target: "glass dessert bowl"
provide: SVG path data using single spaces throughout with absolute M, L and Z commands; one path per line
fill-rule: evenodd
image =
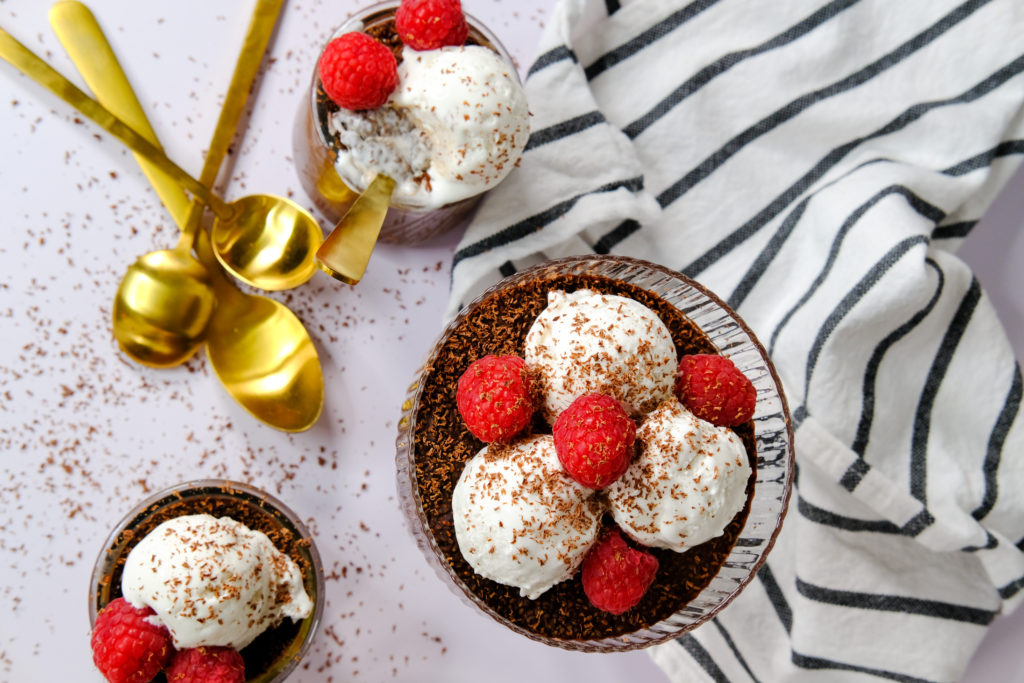
M 198 480 L 179 484 L 161 491 L 143 501 L 126 515 L 111 532 L 98 557 L 91 577 L 89 603 L 90 626 L 95 626 L 98 613 L 112 601 L 122 596 L 122 578 L 130 552 L 162 523 L 195 515 L 209 515 L 215 518 L 228 517 L 253 531 L 263 533 L 277 550 L 293 562 L 301 573 L 301 587 L 313 605 L 306 617 L 297 620 L 285 617 L 265 630 L 240 651 L 245 667 L 247 683 L 279 683 L 287 678 L 307 651 L 318 628 L 325 602 L 323 569 L 313 538 L 301 520 L 279 500 L 262 491 L 241 483 L 224 480 Z M 155 680 L 160 681 L 165 678 L 162 672 Z
M 504 279 L 467 306 L 442 334 L 410 388 L 399 426 L 396 461 L 399 496 L 410 530 L 429 563 L 463 600 L 516 632 L 543 643 L 573 650 L 601 652 L 636 649 L 673 639 L 712 618 L 741 591 L 761 567 L 781 527 L 791 491 L 793 471 L 792 433 L 788 409 L 778 378 L 764 350 L 744 323 L 720 300 L 698 284 L 677 273 L 651 263 L 620 257 L 586 256 L 547 262 Z M 757 390 L 754 417 L 733 429 L 746 451 L 752 473 L 747 482 L 745 502 L 720 535 L 682 552 L 650 547 L 660 564 L 653 582 L 637 605 L 617 615 L 595 608 L 586 596 L 577 572 L 532 600 L 522 596 L 518 588 L 480 577 L 460 551 L 451 500 L 466 464 L 484 445 L 468 431 L 455 404 L 455 384 L 470 363 L 486 355 L 523 356 L 529 329 L 548 304 L 549 292 L 586 290 L 633 299 L 651 310 L 666 324 L 678 354 L 717 354 L 729 358 Z M 542 416 L 534 415 L 532 430 L 540 434 L 547 428 Z M 606 512 L 601 523 L 606 529 L 615 525 Z
M 518 160 L 528 136 L 528 116 L 519 78 L 510 55 L 489 29 L 467 13 L 468 37 L 464 45 L 471 50 L 483 50 L 497 56 L 496 64 L 478 68 L 468 58 L 445 70 L 411 66 L 404 72 L 400 66 L 398 86 L 390 102 L 379 110 L 363 110 L 347 117 L 344 131 L 335 122 L 335 116 L 348 113 L 329 98 L 320 75 L 321 51 L 309 90 L 299 108 L 293 131 L 293 154 L 301 185 L 314 204 L 331 223 L 337 223 L 379 172 L 391 176 L 397 183 L 378 239 L 385 242 L 409 244 L 420 242 L 455 227 L 467 217 L 485 191 L 499 182 Z M 372 5 L 355 13 L 330 36 L 325 46 L 343 34 L 356 31 L 371 35 L 391 50 L 402 64 L 404 54 L 428 55 L 435 51 L 415 52 L 403 45 L 395 30 L 395 13 L 400 3 L 392 1 Z M 489 170 L 456 173 L 458 147 L 451 142 L 477 138 L 481 142 L 468 158 L 477 153 L 486 155 L 481 167 Z M 483 117 L 477 113 L 499 109 L 490 105 L 496 98 L 513 105 L 502 117 Z M 409 170 L 410 157 L 422 162 L 423 153 L 435 159 L 431 166 Z M 471 88 L 454 99 L 443 96 L 460 83 L 474 83 Z M 416 156 L 409 149 L 421 149 L 407 141 L 430 138 L 426 151 Z M 414 112 L 398 119 L 376 117 L 375 111 Z M 400 167 L 378 165 L 380 158 L 400 158 Z M 522 124 L 509 129 L 513 107 Z M 391 137 L 402 138 L 402 145 L 389 142 Z M 468 76 L 455 73 L 466 65 Z M 368 140 L 384 142 L 367 148 Z M 437 168 L 448 167 L 441 178 Z M 447 84 L 439 74 L 450 74 Z M 487 182 L 477 182 L 487 174 Z

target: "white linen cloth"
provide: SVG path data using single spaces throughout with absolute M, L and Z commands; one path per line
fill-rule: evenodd
M 454 255 L 450 314 L 501 276 L 550 258 L 583 253 L 613 253 L 657 261 L 697 279 L 732 304 L 768 348 L 784 383 L 796 427 L 797 485 L 782 535 L 756 580 L 712 622 L 651 652 L 673 681 L 955 681 L 995 615 L 1024 600 L 1024 428 L 1020 415 L 1022 375 L 990 302 L 955 250 L 1024 155 L 1024 4 L 1016 0 L 696 0 L 563 0 L 556 7 L 526 81 L 534 130 L 521 166 L 485 200 Z

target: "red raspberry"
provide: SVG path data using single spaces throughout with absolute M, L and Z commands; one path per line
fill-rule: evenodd
M 167 664 L 175 653 L 169 632 L 165 626 L 152 624 L 148 618 L 155 613 L 149 608 L 136 609 L 123 598 L 117 598 L 106 605 L 97 615 L 91 638 L 94 663 L 110 683 L 146 683 L 154 678 Z
M 513 356 L 498 356 L 488 355 L 473 362 L 461 376 L 457 385 L 457 405 L 464 422 L 473 435 L 485 442 L 506 442 L 524 429 L 531 421 L 534 409 L 533 383 L 523 359 Z
M 468 26 L 459 0 L 402 0 L 395 14 L 395 24 L 396 30 L 403 43 L 415 50 L 431 50 L 446 46 L 461 46 L 466 42 L 468 35 Z
M 638 603 L 654 580 L 659 564 L 657 558 L 649 552 L 632 548 L 622 538 L 617 528 L 602 537 L 598 544 L 591 548 L 582 563 L 581 576 L 583 589 L 591 603 L 597 608 L 617 615 L 624 612 Z
M 636 434 L 636 425 L 619 402 L 611 396 L 599 394 L 592 394 L 579 397 L 559 415 L 553 426 L 553 434 L 557 455 L 567 473 L 581 484 L 593 489 L 604 488 L 620 477 L 628 467 L 633 454 L 633 445 Z
M 319 60 L 318 71 L 326 94 L 340 107 L 350 110 L 373 109 L 382 106 L 397 86 L 398 80 L 396 59 L 391 50 L 369 35 L 357 32 L 344 33 L 328 44 Z
M 756 401 L 756 390 L 751 382 L 735 365 L 730 359 L 719 355 L 698 354 L 682 356 L 674 392 L 683 404 L 696 416 L 718 426 L 734 427 L 751 419 L 754 413 Z
M 168 683 L 245 683 L 244 661 L 238 651 L 230 647 L 213 647 L 201 646 L 196 648 L 183 649 L 176 654 L 166 673 Z

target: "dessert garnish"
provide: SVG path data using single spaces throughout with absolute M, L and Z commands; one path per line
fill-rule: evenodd
M 467 463 L 456 485 L 452 499 L 453 525 L 463 556 L 478 574 L 502 584 L 519 588 L 522 596 L 533 599 L 574 574 L 599 533 L 602 510 L 590 491 L 576 482 L 562 470 L 551 435 L 532 435 L 508 444 L 490 444 Z
M 111 682 L 145 683 L 167 666 L 182 671 L 210 672 L 210 676 L 184 677 L 179 680 L 244 680 L 244 666 L 239 651 L 287 616 L 296 621 L 306 618 L 314 607 L 304 588 L 302 573 L 295 561 L 277 549 L 267 535 L 228 517 L 215 517 L 206 513 L 177 516 L 162 522 L 129 551 L 121 576 L 121 596 L 110 603 L 98 614 L 92 638 L 95 663 Z M 241 666 L 241 679 L 234 671 Z M 123 640 L 128 637 L 144 645 Z M 168 679 L 178 682 L 169 672 Z
M 655 578 L 660 563 L 651 553 L 630 547 L 622 537 L 617 529 L 612 529 L 603 536 L 588 553 L 581 566 L 581 579 L 584 592 L 595 607 L 614 614 L 621 614 L 639 602 Z
M 625 297 L 582 290 L 569 293 L 555 290 L 549 293 L 547 307 L 538 315 L 525 340 L 524 353 L 527 365 L 537 372 L 543 399 L 542 409 L 549 422 L 553 423 L 558 414 L 579 396 L 591 393 L 607 394 L 619 400 L 631 415 L 646 413 L 672 394 L 677 368 L 677 355 L 671 335 L 663 322 L 653 311 L 636 301 Z
M 244 661 L 238 651 L 229 647 L 201 647 L 180 650 L 176 653 L 166 672 L 166 677 L 170 683 L 244 683 L 245 679 Z
M 699 418 L 672 393 L 674 384 L 683 388 L 680 398 L 720 421 L 737 425 L 753 417 L 754 387 L 729 359 L 714 355 L 689 355 L 677 364 L 675 344 L 665 324 L 650 308 L 632 299 L 583 289 L 570 293 L 555 290 L 525 336 L 525 362 L 516 356 L 486 356 L 470 365 L 458 382 L 457 405 L 469 430 L 483 440 L 513 441 L 484 448 L 465 465 L 452 497 L 455 533 L 460 552 L 476 573 L 499 583 L 520 588 L 521 595 L 532 599 L 574 575 L 581 562 L 584 593 L 596 608 L 618 615 L 638 603 L 654 579 L 659 562 L 649 551 L 626 544 L 619 529 L 638 545 L 681 553 L 720 535 L 744 507 L 751 470 L 745 446 L 733 430 Z M 553 422 L 552 435 L 515 436 L 532 423 L 530 375 L 537 377 L 545 417 Z M 598 540 L 602 516 L 607 512 L 618 525 Z M 642 420 L 638 429 L 629 412 Z
M 402 0 L 395 14 L 395 24 L 397 33 L 404 44 L 415 50 L 432 50 L 447 46 L 461 46 L 466 42 L 468 35 L 468 25 L 463 13 L 460 0 Z
M 362 32 L 349 32 L 337 37 L 326 46 L 318 64 L 318 72 L 325 92 L 338 106 L 352 111 L 378 108 L 384 104 L 398 85 L 397 63 L 393 52 L 374 38 Z
M 533 383 L 523 359 L 513 356 L 498 356 L 489 355 L 472 362 L 458 381 L 456 398 L 459 411 L 468 429 L 480 440 L 486 442 L 506 442 L 522 431 L 531 421 L 534 411 Z
M 686 407 L 697 416 L 715 425 L 732 427 L 752 419 L 756 402 L 756 391 L 751 381 L 735 365 L 731 359 L 713 354 L 684 355 L 680 360 L 678 377 L 675 387 L 675 393 Z
M 636 433 L 636 425 L 619 402 L 610 396 L 599 394 L 589 394 L 578 398 L 558 416 L 552 430 L 555 445 L 559 460 L 569 475 L 588 488 L 599 490 L 611 484 L 625 472 L 633 456 L 633 446 Z
M 746 485 L 752 470 L 743 443 L 731 429 L 716 426 L 698 418 L 674 398 L 666 401 L 645 417 L 637 431 L 638 452 L 626 472 L 605 490 L 612 516 L 625 533 L 643 545 L 683 552 L 721 534 L 746 501 Z
M 146 683 L 154 678 L 171 660 L 175 652 L 167 627 L 152 622 L 153 610 L 147 607 L 139 608 L 132 606 L 123 598 L 117 598 L 106 605 L 97 615 L 91 638 L 94 664 L 110 683 Z

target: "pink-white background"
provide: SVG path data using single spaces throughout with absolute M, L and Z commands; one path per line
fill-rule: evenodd
M 218 476 L 248 481 L 279 496 L 312 524 L 328 577 L 323 628 L 294 681 L 553 681 L 665 681 L 645 654 L 587 655 L 552 649 L 514 635 L 462 604 L 428 569 L 406 532 L 395 499 L 393 447 L 398 409 L 407 386 L 441 326 L 454 233 L 417 248 L 379 246 L 364 282 L 352 289 L 321 275 L 297 290 L 279 295 L 303 320 L 318 347 L 327 385 L 324 415 L 310 432 L 288 436 L 253 421 L 222 390 L 202 354 L 173 371 L 138 367 L 119 354 L 110 334 L 111 299 L 126 266 L 144 252 L 176 243 L 176 229 L 121 146 L 8 66 L 0 63 L 0 429 L 0 664 L 0 681 L 101 680 L 90 662 L 86 603 L 91 566 L 112 524 L 151 491 L 191 478 Z M 198 173 L 251 10 L 252 0 L 92 1 L 91 5 L 119 55 L 169 155 L 186 168 Z M 280 193 L 307 204 L 291 165 L 291 127 L 309 79 L 318 44 L 359 4 L 352 0 L 289 0 L 257 86 L 246 131 L 220 184 L 228 198 L 252 192 Z M 1024 356 L 1024 272 L 1024 173 L 1018 173 L 962 249 L 996 304 L 1020 357 Z M 496 30 L 525 71 L 553 1 L 464 0 L 465 8 Z M 971 683 L 1024 682 L 1024 612 L 997 619 L 963 679 Z M 0 25 L 81 84 L 47 22 L 48 3 L 37 0 L 0 0 Z

